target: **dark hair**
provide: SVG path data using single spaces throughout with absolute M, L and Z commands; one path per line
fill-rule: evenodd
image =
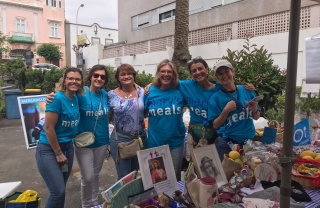
M 206 61 L 200 57 L 195 57 L 195 58 L 190 60 L 188 63 L 188 68 L 191 75 L 191 66 L 194 64 L 198 63 L 202 63 L 205 68 L 208 69 L 208 65 Z
M 60 91 L 64 91 L 64 83 L 68 73 L 73 72 L 78 72 L 81 76 L 81 81 L 82 79 L 81 85 L 79 89 L 76 93 L 79 94 L 83 94 L 84 90 L 84 88 L 83 75 L 81 70 L 77 68 L 68 68 L 64 71 L 63 76 L 63 77 L 59 79 L 59 81 L 57 87 L 55 89 L 56 92 Z
M 177 88 L 178 86 L 179 77 L 178 79 L 178 73 L 174 65 L 167 59 L 165 59 L 158 64 L 156 73 L 154 78 L 152 84 L 158 87 L 158 89 L 161 85 L 160 76 L 160 72 L 161 68 L 167 65 L 172 69 L 173 73 L 173 79 L 171 83 L 171 87 L 173 88 Z
M 103 86 L 103 87 L 107 85 L 108 81 L 108 72 L 105 66 L 103 65 L 102 65 L 96 64 L 98 65 L 94 65 L 89 71 L 86 77 L 86 82 L 88 87 L 90 87 L 91 83 L 91 79 L 95 71 L 102 70 L 106 71 L 105 72 L 106 78 L 105 77 L 105 82 Z
M 129 73 L 127 74 L 132 74 L 134 78 L 134 82 L 136 77 L 136 72 L 134 68 L 129 64 L 124 64 L 120 65 L 117 69 L 117 70 L 115 74 L 115 78 L 118 84 L 120 89 L 122 88 L 121 84 L 119 80 L 120 73 L 123 72 L 123 71 Z

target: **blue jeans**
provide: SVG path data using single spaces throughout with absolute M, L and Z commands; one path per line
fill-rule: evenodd
M 48 198 L 46 203 L 45 208 L 63 208 L 65 199 L 65 189 L 68 178 L 72 169 L 73 162 L 74 158 L 74 149 L 72 141 L 64 143 L 59 143 L 61 150 L 65 155 L 68 161 L 68 172 L 62 172 L 61 167 L 58 163 L 54 152 L 50 145 L 38 143 L 36 150 L 36 160 L 38 169 L 46 184 L 49 190 L 50 194 Z
M 119 180 L 128 174 L 135 170 L 138 171 L 139 169 L 139 165 L 137 157 L 136 157 L 129 159 L 122 159 L 119 155 L 119 162 L 116 161 L 117 151 L 117 144 L 123 142 L 127 142 L 132 140 L 132 138 L 126 135 L 117 132 L 117 140 L 115 132 L 116 130 L 115 128 L 112 133 L 109 142 L 110 140 L 110 148 L 111 154 L 115 163 L 116 171 L 117 171 L 118 179 Z M 144 149 L 147 148 L 147 137 L 145 132 L 142 132 L 140 136 L 143 141 L 143 145 Z
M 184 145 L 182 144 L 180 147 L 170 150 L 171 155 L 173 163 L 173 165 L 175 172 L 177 180 L 177 181 L 181 181 L 181 169 L 183 157 L 183 149 Z
M 221 161 L 223 161 L 224 155 L 225 154 L 229 154 L 229 153 L 231 150 L 230 146 L 227 143 L 227 141 L 219 136 L 216 142 L 216 147 Z

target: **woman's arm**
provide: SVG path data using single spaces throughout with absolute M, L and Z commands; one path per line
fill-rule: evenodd
M 260 118 L 260 111 L 258 109 L 258 102 L 255 102 L 253 101 L 248 104 L 249 107 L 252 111 L 252 115 L 253 119 L 257 120 L 258 119 Z
M 58 163 L 62 165 L 67 163 L 67 159 L 61 150 L 57 138 L 55 130 L 55 127 L 57 123 L 58 119 L 58 114 L 53 112 L 46 112 L 45 115 L 45 122 L 46 122 L 45 126 L 45 130 L 47 137 L 49 143 L 51 147 L 55 153 L 56 157 Z
M 236 109 L 236 105 L 235 101 L 231 100 L 233 101 L 229 101 L 221 113 L 218 118 L 217 118 L 212 122 L 213 126 L 215 129 L 219 129 L 221 125 L 223 125 L 225 122 L 228 116 L 228 115 L 230 112 L 235 110 Z

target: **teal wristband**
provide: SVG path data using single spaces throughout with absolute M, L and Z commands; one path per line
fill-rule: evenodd
M 55 155 L 56 157 L 62 155 L 64 153 L 61 152 L 59 153 L 55 153 Z

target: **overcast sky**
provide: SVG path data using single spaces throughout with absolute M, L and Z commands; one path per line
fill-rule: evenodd
M 66 0 L 65 3 L 66 19 L 72 23 L 76 23 L 77 10 L 81 4 L 85 5 L 79 9 L 78 16 L 78 24 L 90 25 L 97 22 L 100 26 L 108 28 L 117 29 L 118 27 L 118 18 L 117 14 L 118 10 L 117 5 L 117 0 Z

